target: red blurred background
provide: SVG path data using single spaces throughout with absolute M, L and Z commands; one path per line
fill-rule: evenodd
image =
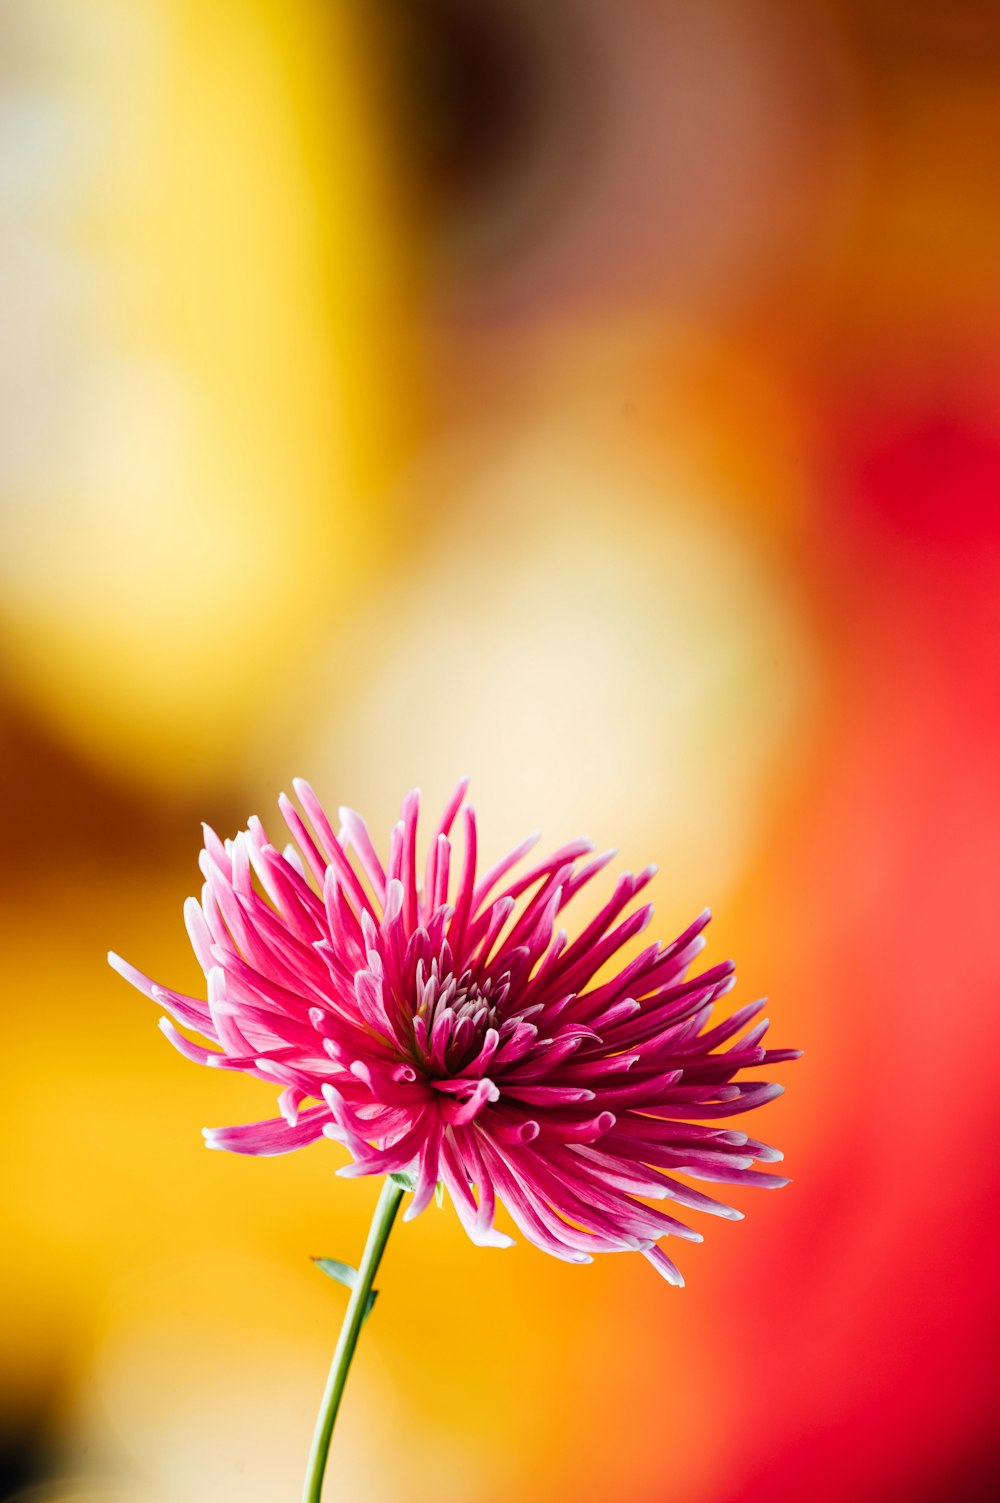
M 26 1503 L 171 1503 L 295 1496 L 341 1305 L 306 1255 L 357 1256 L 377 1188 L 335 1179 L 332 1145 L 260 1163 L 203 1153 L 198 1128 L 265 1114 L 265 1088 L 196 1071 L 162 1046 L 155 1018 L 103 965 L 108 946 L 178 986 L 196 984 L 181 925 L 204 817 L 229 834 L 300 772 L 387 831 L 404 790 L 418 782 L 432 802 L 468 771 L 489 854 L 539 824 L 554 842 L 584 830 L 632 866 L 656 859 L 660 933 L 714 905 L 712 958 L 738 958 L 737 1002 L 768 992 L 776 1042 L 807 1049 L 758 1129 L 784 1148 L 793 1185 L 687 1250 L 681 1294 L 626 1257 L 574 1271 L 522 1245 L 506 1255 L 470 1247 L 450 1211 L 432 1211 L 394 1236 L 335 1442 L 330 1496 L 374 1500 L 747 1503 L 996 1496 L 996 1095 L 1000 701 L 999 13 L 985 0 L 617 0 L 222 1 L 218 3 L 10 0 L 0 20 L 0 265 L 4 273 L 0 432 L 2 758 L 7 794 L 4 1194 L 3 1494 Z

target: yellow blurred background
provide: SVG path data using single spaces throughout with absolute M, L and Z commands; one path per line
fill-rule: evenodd
M 205 1154 L 198 1128 L 269 1114 L 267 1088 L 191 1068 L 158 1039 L 155 1016 L 105 968 L 109 946 L 181 989 L 198 983 L 181 924 L 204 818 L 228 835 L 301 773 L 386 835 L 405 789 L 419 783 L 432 806 L 468 772 L 489 858 L 540 824 L 553 845 L 582 832 L 620 848 L 623 867 L 657 860 L 657 924 L 666 938 L 712 903 L 711 959 L 738 958 L 737 1002 L 770 991 L 777 1043 L 807 1047 L 760 1132 L 785 1148 L 794 1185 L 689 1252 L 681 1295 L 626 1257 L 571 1270 L 522 1245 L 506 1254 L 472 1248 L 451 1212 L 433 1210 L 394 1235 L 335 1441 L 329 1494 L 344 1501 L 686 1503 L 995 1496 L 987 1384 L 997 1303 L 989 1270 L 994 1021 L 1000 557 L 997 322 L 1000 19 L 986 0 L 547 0 L 216 0 L 7 0 L 0 12 L 0 699 L 6 808 L 3 1273 L 1 1496 L 34 1503 L 193 1503 L 295 1497 L 342 1302 L 307 1256 L 357 1257 L 377 1187 L 333 1178 L 340 1152 L 328 1143 L 278 1161 Z

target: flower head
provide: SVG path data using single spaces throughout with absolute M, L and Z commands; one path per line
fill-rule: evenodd
M 180 1052 L 197 1063 L 245 1072 L 280 1086 L 277 1119 L 204 1131 L 209 1147 L 256 1155 L 281 1154 L 326 1136 L 345 1146 L 353 1160 L 340 1174 L 410 1173 L 414 1188 L 407 1219 L 422 1212 L 442 1180 L 471 1239 L 484 1246 L 510 1244 L 493 1223 L 498 1198 L 528 1239 L 557 1258 L 588 1263 L 593 1253 L 638 1249 L 672 1283 L 684 1281 L 658 1244 L 669 1235 L 699 1242 L 701 1235 L 648 1200 L 736 1219 L 741 1214 L 680 1179 L 777 1187 L 788 1181 L 754 1167 L 781 1159 L 780 1152 L 717 1122 L 770 1101 L 783 1087 L 743 1078 L 745 1070 L 797 1057 L 798 1050 L 764 1050 L 767 1020 L 753 1022 L 764 1004 L 754 1002 L 709 1028 L 713 1007 L 735 981 L 729 960 L 691 978 L 687 970 L 704 945 L 707 909 L 671 944 L 653 943 L 623 963 L 620 951 L 650 923 L 652 904 L 633 905 L 656 869 L 620 876 L 610 898 L 572 941 L 557 923 L 567 905 L 613 857 L 580 839 L 525 867 L 533 836 L 488 871 L 478 872 L 476 818 L 460 782 L 429 845 L 422 883 L 417 867 L 418 792 L 407 795 L 383 865 L 360 815 L 342 808 L 337 833 L 309 784 L 294 781 L 302 812 L 283 794 L 278 804 L 294 841 L 279 852 L 255 817 L 231 842 L 205 830 L 202 898 L 184 907 L 190 941 L 207 980 L 207 1002 L 161 987 L 113 954 L 113 967 L 168 1013 L 159 1026 Z M 452 829 L 462 824 L 461 861 L 455 860 Z M 209 1039 L 211 1048 L 191 1040 L 176 1025 Z

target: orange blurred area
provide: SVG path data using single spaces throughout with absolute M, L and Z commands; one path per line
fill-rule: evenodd
M 487 860 L 539 825 L 554 845 L 583 832 L 621 850 L 621 869 L 658 861 L 656 928 L 666 938 L 711 903 L 710 960 L 738 959 L 737 1004 L 767 993 L 777 1043 L 805 1047 L 759 1130 L 784 1148 L 792 1185 L 686 1250 L 682 1293 L 627 1256 L 572 1269 L 522 1243 L 506 1253 L 472 1247 L 447 1207 L 394 1232 L 334 1443 L 328 1493 L 344 1502 L 776 1503 L 994 1498 L 1000 1481 L 995 1441 L 997 916 L 1000 821 L 1000 217 L 1000 20 L 989 0 L 617 0 L 379 0 L 225 0 L 206 9 L 182 0 L 9 0 L 0 19 L 0 749 L 7 799 L 5 1007 L 0 1496 L 26 1503 L 201 1503 L 295 1497 L 344 1299 L 308 1257 L 358 1258 L 378 1188 L 333 1175 L 343 1156 L 330 1142 L 275 1160 L 205 1153 L 199 1128 L 272 1115 L 273 1093 L 259 1082 L 196 1069 L 164 1046 L 152 1009 L 106 968 L 109 947 L 180 989 L 201 985 L 182 927 L 182 900 L 198 887 L 199 820 L 229 835 L 302 773 L 328 803 L 359 806 L 383 839 L 413 784 L 435 805 L 469 773 Z

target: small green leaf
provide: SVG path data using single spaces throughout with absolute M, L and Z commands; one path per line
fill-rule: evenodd
M 436 1182 L 434 1196 L 437 1207 L 441 1209 L 444 1203 L 444 1182 L 440 1180 Z
M 357 1282 L 358 1272 L 353 1266 L 333 1259 L 321 1257 L 316 1257 L 311 1260 L 327 1275 L 352 1291 Z
M 392 1172 L 389 1176 L 392 1182 L 405 1191 L 412 1192 L 415 1190 L 417 1181 L 416 1176 L 407 1171 Z
M 353 1266 L 337 1260 L 315 1256 L 311 1261 L 322 1271 L 337 1282 L 351 1290 L 355 1288 L 358 1277 L 358 1272 Z M 378 1293 L 377 1289 L 369 1292 L 363 1319 L 367 1320 L 374 1306 Z

